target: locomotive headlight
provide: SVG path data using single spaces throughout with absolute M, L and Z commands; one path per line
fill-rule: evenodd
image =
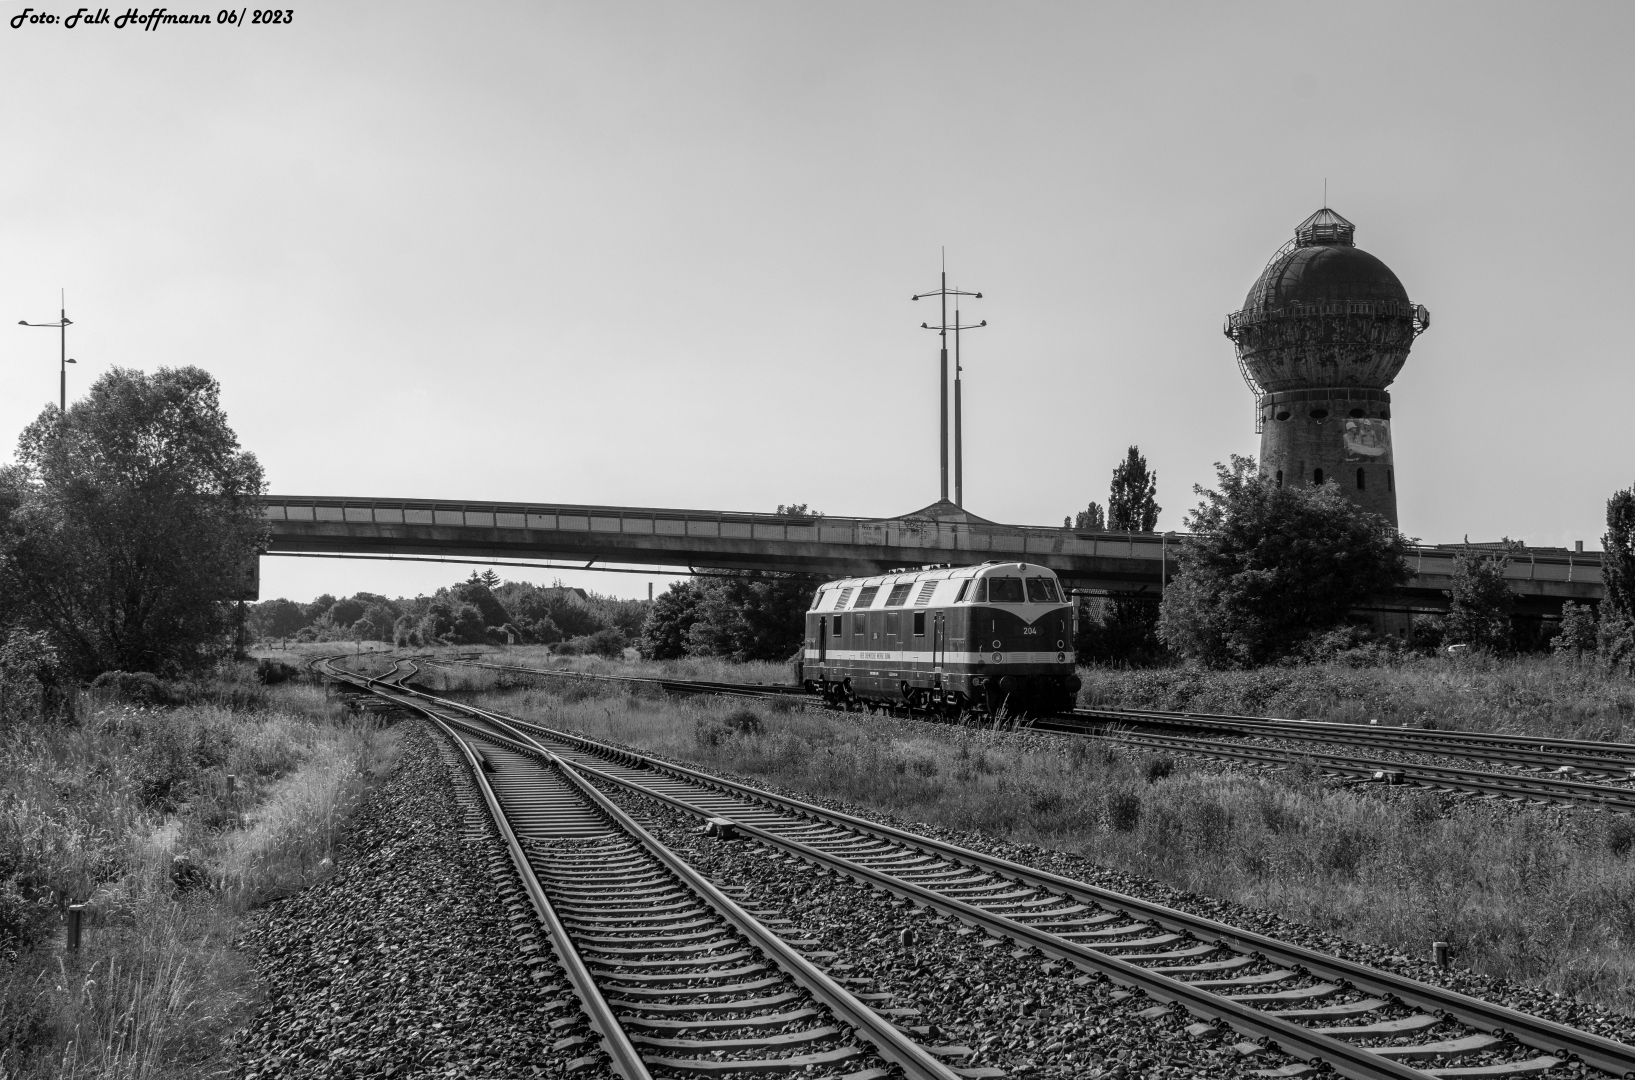
M 1065 652 L 1058 652 L 1058 662 L 1066 662 L 1066 657 Z
M 1065 643 L 1063 639 L 1058 639 L 1057 648 L 1060 650 L 1065 648 Z
M 1003 653 L 995 652 L 992 656 L 992 661 L 995 663 L 1003 663 Z
M 996 638 L 993 643 L 993 648 L 998 649 L 1002 647 L 1002 642 Z

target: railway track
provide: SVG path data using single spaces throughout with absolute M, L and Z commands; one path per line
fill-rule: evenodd
M 445 752 L 474 797 L 469 829 L 496 833 L 506 849 L 494 868 L 517 883 L 507 895 L 527 949 L 539 949 L 536 925 L 567 977 L 550 1008 L 558 1053 L 578 1053 L 569 1070 L 605 1062 L 622 1078 L 794 1073 L 872 1080 L 891 1076 L 890 1065 L 912 1080 L 954 1080 L 961 1076 L 998 1075 L 989 1071 L 954 1071 L 824 971 L 788 942 L 687 864 L 553 752 L 491 716 L 407 691 L 400 685 L 414 670 L 400 662 L 384 677 L 370 680 L 321 661 L 321 672 L 419 713 L 446 735 Z
M 1515 736 L 1475 732 L 1445 731 L 1262 717 L 1080 707 L 1071 714 L 1073 720 L 1148 728 L 1173 729 L 1308 743 L 1353 746 L 1499 763 L 1517 767 L 1565 772 L 1582 772 L 1628 780 L 1635 772 L 1635 744 Z
M 1103 738 L 1123 744 L 1241 764 L 1276 767 L 1307 763 L 1335 776 L 1352 780 L 1410 784 L 1495 799 L 1526 801 L 1635 814 L 1635 789 L 1575 778 L 1588 771 L 1625 780 L 1631 775 L 1627 762 L 1635 762 L 1635 746 L 1482 735 L 1380 728 L 1338 724 L 1310 725 L 1320 731 L 1305 731 L 1303 722 L 1266 721 L 1259 718 L 1213 718 L 1171 713 L 1148 714 L 1121 710 L 1078 709 L 1072 715 L 1026 721 L 1033 730 Z M 819 698 L 796 687 L 602 675 L 458 660 L 427 660 L 433 665 L 470 667 L 524 674 L 645 685 L 675 694 L 719 694 L 767 699 L 796 697 L 817 705 Z M 1423 762 L 1350 756 L 1304 747 L 1336 742 L 1348 745 L 1377 745 L 1425 755 L 1548 767 L 1551 773 L 1496 771 Z M 1173 732 L 1172 727 L 1198 726 L 1218 720 L 1217 734 L 1238 725 L 1238 734 L 1297 741 L 1306 744 L 1296 748 L 1237 742 Z M 1332 733 L 1349 727 L 1368 734 Z M 1605 747 L 1598 757 L 1588 751 Z M 1140 730 L 1125 725 L 1141 722 Z M 1599 761 L 1593 770 L 1585 762 Z
M 1175 1012 L 1194 1019 L 1186 1032 L 1201 1039 L 1236 1032 L 1238 1051 L 1252 1055 L 1271 1044 L 1301 1061 L 1262 1075 L 1299 1076 L 1327 1067 L 1352 1078 L 1572 1076 L 1586 1068 L 1607 1076 L 1635 1076 L 1635 1048 L 1510 1009 L 1193 915 L 702 773 L 512 717 L 330 669 L 329 673 L 430 717 L 462 736 L 550 766 L 589 799 L 594 790 L 612 807 L 614 798 L 649 806 L 647 799 L 704 822 L 725 843 L 750 841 L 952 918 L 996 942 L 1005 940 L 1150 996 L 1156 1003 L 1143 1014 L 1156 1021 Z M 481 758 L 468 761 L 473 775 L 483 779 Z

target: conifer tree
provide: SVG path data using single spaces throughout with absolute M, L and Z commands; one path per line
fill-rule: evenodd
M 1127 457 L 1115 467 L 1112 477 L 1107 510 L 1107 525 L 1111 530 L 1149 532 L 1154 531 L 1162 508 L 1156 501 L 1156 473 L 1149 470 L 1146 460 L 1134 445 L 1128 448 Z

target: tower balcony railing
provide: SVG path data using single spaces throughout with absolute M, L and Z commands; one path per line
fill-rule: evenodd
M 1264 323 L 1295 319 L 1347 316 L 1383 319 L 1419 319 L 1422 307 L 1391 301 L 1379 302 L 1345 301 L 1341 302 L 1288 305 L 1280 308 L 1250 308 L 1231 313 L 1227 318 L 1225 335 L 1234 339 L 1241 329 Z

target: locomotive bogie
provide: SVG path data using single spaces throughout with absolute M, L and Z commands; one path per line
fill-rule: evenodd
M 838 705 L 907 706 L 933 712 L 977 711 L 1038 714 L 1063 712 L 1072 708 L 1080 682 L 1075 671 L 1073 610 L 1052 571 L 1032 564 L 991 562 L 978 566 L 902 573 L 830 582 L 818 589 L 806 617 L 806 639 L 801 668 L 804 685 Z

